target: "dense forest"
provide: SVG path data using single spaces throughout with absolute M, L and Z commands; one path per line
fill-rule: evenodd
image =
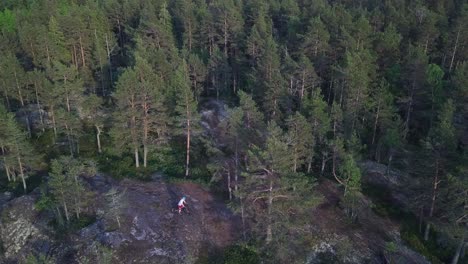
M 397 171 L 405 172 L 413 180 L 404 187 L 410 201 L 406 207 L 387 205 L 385 214 L 411 219 L 418 224 L 408 230 L 407 243 L 433 263 L 460 263 L 467 260 L 468 211 L 468 4 L 462 0 L 384 0 L 172 0 L 1 0 L 0 8 L 0 189 L 21 196 L 39 188 L 41 195 L 36 207 L 55 215 L 62 227 L 86 216 L 87 207 L 93 203 L 83 176 L 103 173 L 119 180 L 127 178 L 150 182 L 153 172 L 161 172 L 167 179 L 199 182 L 211 186 L 241 218 L 243 239 L 266 263 L 284 263 L 288 254 L 285 244 L 312 242 L 307 230 L 308 211 L 323 199 L 315 188 L 323 181 L 333 181 L 340 189 L 340 206 L 351 223 L 359 224 L 362 199 L 377 196 L 379 192 L 362 183 L 363 163 L 369 161 L 386 166 L 387 174 Z M 202 114 L 208 102 L 223 105 L 225 112 L 216 131 L 207 131 Z M 112 203 L 119 204 L 119 191 L 109 193 Z

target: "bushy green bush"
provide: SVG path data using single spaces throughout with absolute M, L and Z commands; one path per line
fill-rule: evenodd
M 251 247 L 244 245 L 233 245 L 226 249 L 224 256 L 224 264 L 256 264 L 260 263 L 260 260 L 258 255 L 255 249 Z

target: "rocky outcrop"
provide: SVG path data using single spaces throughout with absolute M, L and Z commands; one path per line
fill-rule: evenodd
M 128 180 L 116 182 L 102 176 L 88 179 L 88 187 L 96 193 L 92 207 L 98 216 L 95 222 L 88 226 L 59 239 L 55 240 L 47 223 L 52 220 L 51 216 L 39 212 L 35 209 L 36 195 L 27 195 L 10 201 L 4 207 L 0 224 L 0 240 L 4 247 L 3 260 L 0 255 L 0 263 L 22 263 L 30 255 L 43 255 L 59 263 L 98 263 L 100 257 L 99 248 L 105 248 L 117 263 L 194 263 L 199 255 L 211 250 L 218 250 L 237 241 L 235 226 L 238 226 L 238 219 L 224 204 L 199 185 L 190 183 L 169 184 L 163 181 L 143 182 Z M 114 219 L 106 215 L 107 205 L 104 196 L 111 186 L 125 193 L 125 206 L 122 210 L 120 218 L 121 226 L 119 227 Z M 182 195 L 186 195 L 189 205 L 189 212 L 181 215 L 174 211 L 178 200 Z
M 363 172 L 362 179 L 363 184 L 370 186 L 372 188 L 378 187 L 385 191 L 390 196 L 386 198 L 394 204 L 409 209 L 411 206 L 410 192 L 409 186 L 417 186 L 418 184 L 415 179 L 411 178 L 407 173 L 393 169 L 387 172 L 387 165 L 377 163 L 372 161 L 361 162 L 360 166 Z
M 46 218 L 40 216 L 39 212 L 35 208 L 34 204 L 36 200 L 35 195 L 26 195 L 13 200 L 4 206 L 1 212 L 0 225 L 0 240 L 3 246 L 3 254 L 6 259 L 11 259 L 24 260 L 27 255 L 32 252 L 47 250 L 53 242 L 49 234 L 48 229 L 44 221 Z

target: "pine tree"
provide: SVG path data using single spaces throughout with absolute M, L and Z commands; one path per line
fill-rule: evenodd
M 135 154 L 135 167 L 139 167 L 140 158 L 139 157 L 139 143 L 137 119 L 138 110 L 137 109 L 137 78 L 136 73 L 132 68 L 127 68 L 119 78 L 116 88 L 116 92 L 115 96 L 117 101 L 117 108 L 114 116 L 114 124 L 112 132 L 113 140 L 116 144 L 117 149 L 125 149 L 127 148 Z
M 351 154 L 345 154 L 344 156 L 343 163 L 340 167 L 340 173 L 341 183 L 344 188 L 344 201 L 346 208 L 347 212 L 351 219 L 355 219 L 357 212 L 356 210 L 358 205 L 358 200 L 361 187 L 361 174 L 360 170 Z
M 314 145 L 318 147 L 317 149 L 320 149 L 319 155 L 315 155 L 315 149 L 308 149 L 311 153 L 310 157 L 307 161 L 307 173 L 311 173 L 312 169 L 312 164 L 314 156 L 320 156 L 321 160 L 321 167 L 320 174 L 321 176 L 324 172 L 327 161 L 331 158 L 329 156 L 330 152 L 328 146 L 327 138 L 326 136 L 328 131 L 330 131 L 330 117 L 328 113 L 328 107 L 326 103 L 321 96 L 317 95 L 313 95 L 305 98 L 304 103 L 302 110 L 308 121 L 311 124 L 312 132 L 315 138 L 313 139 L 315 143 Z
M 39 168 L 41 156 L 36 154 L 29 142 L 25 133 L 20 128 L 14 119 L 14 115 L 10 113 L 0 104 L 0 119 L 2 126 L 0 130 L 1 139 L 0 142 L 1 154 L 3 157 L 2 163 L 0 163 L 5 171 L 9 181 L 16 181 L 18 175 L 22 182 L 23 187 L 26 192 L 27 189 L 26 179 L 30 173 L 34 173 L 35 170 Z
M 158 76 L 154 74 L 148 62 L 140 57 L 136 57 L 136 66 L 126 69 L 119 79 L 115 96 L 117 100 L 118 110 L 114 115 L 116 123 L 112 133 L 115 141 L 120 149 L 128 149 L 134 153 L 135 157 L 135 166 L 139 168 L 139 158 L 140 146 L 143 146 L 143 166 L 147 167 L 149 152 L 167 142 L 169 121 L 167 115 L 167 111 L 164 105 L 165 98 L 163 96 L 163 82 Z
M 368 50 L 363 50 L 358 52 L 348 52 L 346 55 L 346 81 L 347 85 L 344 96 L 344 109 L 346 110 L 345 119 L 346 131 L 349 131 L 348 135 L 357 128 L 359 118 L 365 109 L 366 103 L 369 97 L 369 92 L 374 74 L 374 59 Z
M 67 222 L 71 221 L 71 214 L 74 213 L 79 220 L 80 216 L 80 213 L 87 203 L 87 194 L 79 177 L 85 170 L 84 164 L 70 156 L 62 156 L 57 159 L 52 160 L 48 184 L 51 194 L 57 203 L 64 211 Z
M 302 41 L 301 48 L 304 54 L 311 58 L 316 58 L 320 55 L 325 53 L 329 48 L 330 33 L 328 31 L 321 18 L 320 17 L 316 17 L 311 19 L 308 26 L 307 31 L 303 38 L 303 43 Z
M 102 153 L 101 138 L 102 134 L 104 131 L 104 124 L 106 120 L 106 116 L 104 114 L 102 104 L 103 104 L 102 99 L 94 94 L 91 94 L 85 98 L 83 110 L 85 118 L 89 120 L 94 127 L 96 131 L 96 141 L 98 153 Z
M 188 77 L 187 66 L 184 60 L 183 64 L 178 67 L 173 82 L 173 87 L 177 95 L 176 106 L 175 110 L 177 114 L 176 119 L 176 125 L 178 128 L 178 134 L 185 136 L 186 146 L 185 178 L 189 176 L 190 168 L 190 153 L 193 136 L 197 134 L 200 128 L 199 123 L 200 117 L 197 111 L 197 106 L 194 95 L 191 89 Z
M 247 151 L 249 147 L 254 144 L 262 144 L 263 140 L 263 136 L 262 135 L 265 129 L 264 118 L 263 114 L 259 110 L 251 96 L 240 90 L 238 93 L 240 101 L 239 106 L 229 111 L 230 118 L 224 120 L 220 125 L 225 131 L 230 149 L 234 154 L 234 180 L 235 184 L 234 189 L 238 190 L 239 177 L 241 173 L 241 169 L 242 160 L 247 160 Z
M 269 244 L 275 240 L 279 240 L 282 234 L 287 233 L 287 226 L 290 220 L 290 215 L 283 210 L 298 212 L 306 207 L 316 205 L 317 198 L 310 188 L 313 185 L 305 178 L 299 174 L 292 173 L 291 169 L 294 165 L 294 159 L 291 153 L 291 149 L 288 145 L 288 138 L 273 120 L 268 126 L 267 133 L 267 138 L 264 145 L 258 146 L 252 145 L 249 150 L 249 168 L 244 175 L 246 178 L 240 190 L 241 196 L 246 204 L 245 208 L 247 215 L 255 214 L 261 236 L 264 236 L 266 244 Z M 296 202 L 302 200 L 303 204 Z M 262 204 L 258 207 L 256 203 Z
M 428 217 L 432 218 L 436 209 L 436 200 L 438 199 L 439 185 L 444 176 L 444 169 L 445 161 L 450 153 L 454 151 L 456 144 L 455 130 L 453 124 L 453 117 L 455 109 L 452 101 L 448 100 L 443 106 L 439 114 L 437 123 L 430 131 L 428 137 L 425 142 L 426 148 L 432 152 L 435 167 L 434 170 L 432 185 L 432 190 L 429 209 L 429 213 Z M 424 236 L 424 240 L 428 241 L 431 223 L 427 221 Z
M 121 226 L 121 216 L 123 212 L 127 207 L 128 206 L 126 200 L 126 192 L 125 190 L 121 191 L 115 188 L 111 188 L 105 195 L 107 203 L 106 217 L 113 219 L 117 222 L 119 229 Z
M 434 64 L 429 64 L 426 70 L 426 74 L 427 82 L 431 90 L 430 93 L 431 110 L 430 117 L 430 124 L 432 124 L 434 112 L 439 108 L 442 102 L 443 98 L 442 90 L 443 86 L 442 80 L 444 76 L 444 72 L 438 65 Z
M 313 157 L 314 151 L 315 140 L 315 136 L 312 131 L 312 127 L 305 117 L 297 112 L 286 121 L 288 125 L 288 139 L 292 153 L 293 157 L 293 166 L 292 171 L 297 172 L 298 168 L 300 169 L 306 162 L 310 163 Z

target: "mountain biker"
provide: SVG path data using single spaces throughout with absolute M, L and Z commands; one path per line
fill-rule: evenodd
M 182 210 L 184 208 L 185 208 L 186 203 L 187 205 L 186 198 L 184 195 L 178 203 L 178 211 L 180 215 Z

